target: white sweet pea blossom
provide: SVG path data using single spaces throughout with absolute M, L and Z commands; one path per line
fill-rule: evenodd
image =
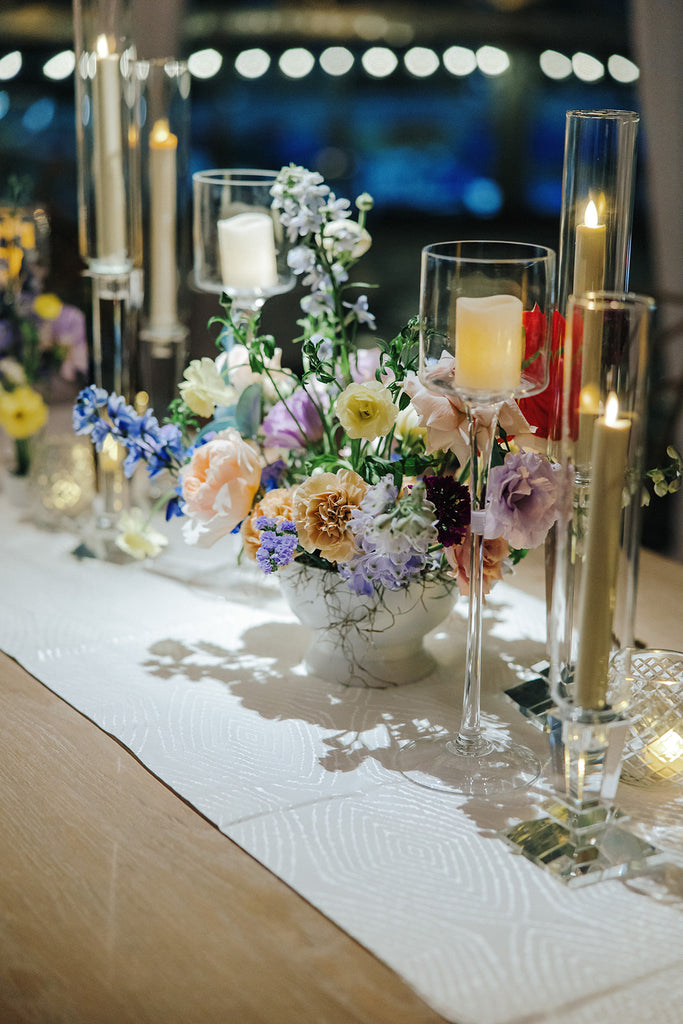
M 359 259 L 371 247 L 372 239 L 368 231 L 360 226 L 355 220 L 343 219 L 332 221 L 325 226 L 322 235 L 322 245 L 334 258 L 347 253 L 352 259 Z
M 154 529 L 143 511 L 139 508 L 134 507 L 122 513 L 118 521 L 118 528 L 121 532 L 115 541 L 116 546 L 125 553 L 138 560 L 157 557 L 168 543 L 168 538 Z

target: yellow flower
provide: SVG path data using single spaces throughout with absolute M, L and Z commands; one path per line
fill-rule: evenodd
M 48 409 L 40 394 L 25 384 L 10 391 L 0 391 L 0 424 L 11 437 L 18 440 L 28 438 L 40 430 L 47 420 Z
M 45 320 L 56 320 L 59 316 L 63 308 L 63 304 L 56 294 L 50 293 L 44 293 L 36 297 L 33 302 L 33 311 L 40 317 Z
M 391 394 L 383 384 L 376 380 L 350 384 L 338 397 L 336 403 L 337 415 L 349 438 L 354 439 L 362 438 L 370 440 L 387 435 L 394 425 L 398 412 L 397 406 L 393 403 Z
M 115 542 L 119 549 L 138 560 L 156 557 L 168 543 L 168 539 L 162 534 L 155 530 L 147 520 L 141 509 L 134 507 L 120 515 L 118 527 L 121 532 Z
M 215 405 L 227 405 L 233 402 L 235 397 L 235 391 L 227 385 L 222 378 L 214 360 L 207 357 L 192 360 L 184 372 L 185 380 L 179 384 L 179 390 L 185 402 L 194 413 L 205 418 L 213 416 Z

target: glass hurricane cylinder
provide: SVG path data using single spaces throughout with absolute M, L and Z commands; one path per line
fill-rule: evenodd
M 573 110 L 567 112 L 562 190 L 557 292 L 559 312 L 565 315 L 569 298 L 593 291 L 626 291 L 628 287 L 634 194 L 636 143 L 640 114 L 621 110 Z
M 140 279 L 142 256 L 139 136 L 139 84 L 134 71 L 136 53 L 132 33 L 132 0 L 73 0 L 75 67 L 75 103 L 77 150 L 79 250 L 91 282 L 91 342 L 94 383 L 129 399 L 140 298 Z M 116 524 L 121 513 L 130 503 L 129 488 L 122 469 L 123 456 L 119 449 L 100 453 L 97 458 L 97 496 L 94 506 L 95 516 L 84 546 L 88 554 L 108 560 L 121 558 L 115 544 Z
M 550 632 L 551 686 L 578 707 L 600 712 L 605 708 L 610 651 L 632 646 L 640 533 L 640 510 L 642 497 L 643 453 L 646 429 L 650 326 L 655 303 L 649 297 L 632 294 L 599 293 L 570 300 L 563 363 L 563 402 L 560 459 L 566 479 L 566 494 L 557 524 Z M 586 360 L 599 368 L 588 386 L 585 382 L 583 367 Z
M 141 111 L 140 146 L 142 182 L 144 297 L 138 340 L 136 390 L 145 391 L 158 417 L 165 415 L 183 371 L 187 350 L 189 314 L 190 225 L 191 193 L 189 172 L 190 75 L 186 62 L 171 57 L 136 62 L 135 71 L 139 82 Z
M 271 190 L 278 171 L 230 169 L 197 172 L 193 176 L 193 230 L 194 280 L 198 289 L 220 295 L 224 292 L 233 300 L 233 309 L 249 317 L 258 312 L 268 298 L 290 290 L 294 284 L 294 276 L 287 262 L 290 242 L 280 221 L 278 212 L 272 208 Z
M 90 273 L 111 276 L 127 275 L 140 258 L 138 118 L 138 90 L 134 70 L 135 49 L 131 33 L 131 0 L 74 0 L 75 90 L 78 181 L 79 249 Z

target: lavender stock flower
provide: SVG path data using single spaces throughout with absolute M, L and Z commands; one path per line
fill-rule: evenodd
M 487 489 L 488 496 L 486 537 L 503 537 L 512 548 L 521 549 L 535 548 L 542 543 L 548 531 L 557 518 L 560 493 L 561 471 L 559 465 L 553 465 L 546 458 L 534 452 L 508 453 L 503 464 L 492 469 L 489 474 Z
M 295 523 L 290 520 L 279 520 L 265 516 L 259 516 L 254 521 L 254 525 L 260 532 L 261 543 L 256 554 L 256 562 L 264 572 L 269 574 L 289 564 L 292 560 L 298 544 L 298 537 Z

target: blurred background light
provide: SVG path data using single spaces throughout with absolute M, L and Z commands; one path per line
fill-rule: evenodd
M 353 66 L 354 62 L 354 56 L 348 48 L 341 46 L 332 46 L 325 49 L 320 56 L 320 65 L 325 72 L 332 76 L 340 76 L 349 72 Z
M 586 53 L 580 52 L 576 52 L 572 58 L 572 67 L 576 77 L 585 82 L 594 82 L 603 78 L 605 72 L 604 65 L 596 58 Z
M 55 117 L 55 102 L 50 98 L 44 97 L 31 104 L 25 112 L 22 119 L 22 125 L 26 131 L 32 134 L 36 134 L 46 129 Z
M 15 50 L 0 58 L 0 80 L 9 80 L 15 77 L 19 72 L 22 66 L 22 56 L 20 52 Z
M 404 59 L 404 63 L 407 70 L 416 77 L 422 78 L 427 77 L 435 73 L 439 67 L 439 59 L 436 53 L 431 49 L 426 47 L 416 46 L 409 49 L 406 53 Z
M 499 75 L 507 71 L 510 65 L 510 60 L 508 54 L 500 48 L 488 45 L 485 45 L 476 50 L 476 61 L 479 68 L 485 75 L 495 76 Z
M 252 48 L 239 53 L 235 60 L 235 68 L 242 77 L 248 79 L 256 79 L 264 75 L 270 67 L 271 59 L 268 53 L 264 50 L 260 48 Z
M 295 47 L 284 51 L 279 59 L 278 64 L 283 74 L 292 79 L 300 79 L 306 77 L 313 69 L 315 62 L 313 54 L 307 49 L 303 47 Z
M 65 50 L 55 55 L 47 61 L 43 66 L 43 73 L 49 79 L 57 81 L 62 80 L 70 76 L 73 72 L 75 65 L 75 56 L 73 50 Z
M 188 68 L 193 77 L 200 79 L 209 79 L 215 76 L 221 68 L 223 61 L 222 55 L 212 48 L 208 48 L 192 53 L 188 59 Z
M 462 77 L 469 75 L 477 68 L 477 60 L 474 51 L 468 48 L 456 45 L 453 45 L 446 50 L 443 55 L 443 62 L 444 66 L 451 74 Z
M 548 77 L 554 80 L 562 80 L 568 78 L 572 73 L 572 62 L 566 55 L 554 50 L 544 50 L 539 57 L 539 65 L 544 74 Z
M 640 71 L 637 65 L 625 57 L 617 55 L 611 55 L 608 59 L 607 64 L 608 70 L 612 78 L 616 81 L 623 84 L 629 84 L 637 81 L 640 75 Z
M 386 47 L 372 47 L 363 54 L 361 60 L 362 64 L 367 73 L 376 78 L 382 78 L 387 77 L 392 74 L 398 63 L 398 59 L 393 51 Z

